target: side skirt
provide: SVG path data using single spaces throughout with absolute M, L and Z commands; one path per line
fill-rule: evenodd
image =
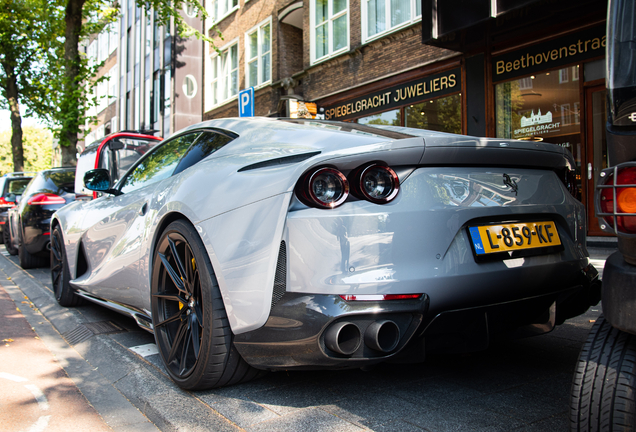
M 115 311 L 124 315 L 127 315 L 133 318 L 141 328 L 151 333 L 154 333 L 152 322 L 152 318 L 145 311 L 123 304 L 99 298 L 78 289 L 75 294 L 90 301 Z

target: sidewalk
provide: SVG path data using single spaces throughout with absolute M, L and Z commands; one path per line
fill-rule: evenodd
M 24 431 L 77 432 L 89 430 L 93 432 L 112 431 L 74 384 L 51 352 L 33 330 L 20 310 L 34 308 L 31 302 L 26 299 L 20 304 L 16 305 L 4 288 L 0 285 L 0 342 L 0 385 L 2 389 L 0 393 L 0 431 Z

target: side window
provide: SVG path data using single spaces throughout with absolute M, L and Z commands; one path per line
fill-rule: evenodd
M 220 133 L 204 132 L 181 160 L 173 173 L 176 174 L 183 171 L 197 163 L 224 146 L 233 139 Z
M 120 189 L 122 192 L 127 193 L 171 176 L 183 155 L 201 133 L 193 133 L 180 136 L 159 146 L 146 157 L 145 156 L 134 169 L 124 180 Z

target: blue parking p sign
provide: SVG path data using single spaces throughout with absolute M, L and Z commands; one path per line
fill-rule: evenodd
M 239 108 L 239 117 L 254 117 L 254 88 L 250 86 L 250 88 L 240 91 L 238 96 Z

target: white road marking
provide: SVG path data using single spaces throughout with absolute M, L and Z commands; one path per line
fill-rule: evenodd
M 48 424 L 51 417 L 50 415 L 48 416 L 43 416 L 39 417 L 36 423 L 35 423 L 28 429 L 24 432 L 41 432 L 45 431 L 48 425 Z
M 38 386 L 31 384 L 26 384 L 23 386 L 31 392 L 38 403 L 40 409 L 45 410 L 49 410 L 49 405 L 48 401 L 46 397 L 43 393 Z
M 128 349 L 139 355 L 143 357 L 147 357 L 153 355 L 158 354 L 158 350 L 156 344 L 150 343 L 152 344 L 148 344 L 132 347 Z
M 23 382 L 28 381 L 28 379 L 18 376 L 3 372 L 0 372 L 0 378 L 2 378 L 16 382 Z
M 49 405 L 48 400 L 39 387 L 33 384 L 26 384 L 23 386 L 32 393 L 37 402 L 40 409 L 43 410 L 49 410 Z M 51 416 L 52 415 L 40 416 L 36 422 L 24 432 L 44 432 L 48 426 Z M 0 378 L 2 378 L 16 382 L 30 381 L 26 378 L 3 372 L 0 372 Z

